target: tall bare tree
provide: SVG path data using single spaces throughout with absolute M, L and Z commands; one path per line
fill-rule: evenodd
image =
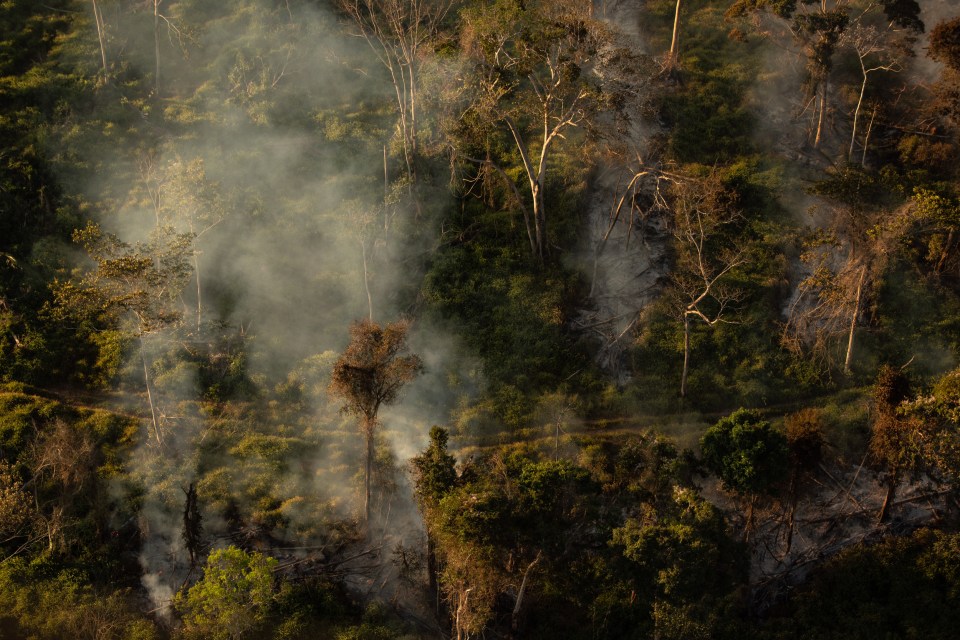
M 804 105 L 800 112 L 811 112 L 808 141 L 813 148 L 820 148 L 831 103 L 830 85 L 835 59 L 845 44 L 851 45 L 859 60 L 863 76 L 860 98 L 854 111 L 854 119 L 858 121 L 868 75 L 886 68 L 890 71 L 897 69 L 896 59 L 904 50 L 896 41 L 909 34 L 923 31 L 923 24 L 919 19 L 920 5 L 914 1 L 834 0 L 805 0 L 801 2 L 776 0 L 736 0 L 726 14 L 731 18 L 752 15 L 760 32 L 779 41 L 786 46 L 793 45 L 800 49 L 796 52 L 807 60 L 807 78 Z M 760 14 L 766 14 L 766 19 L 760 19 Z
M 108 66 L 106 46 L 106 26 L 103 17 L 102 11 L 97 0 L 91 0 L 95 25 L 97 32 L 100 52 L 101 56 L 102 71 L 106 79 L 108 72 Z
M 598 89 L 591 72 L 600 46 L 609 39 L 603 24 L 591 18 L 590 4 L 566 0 L 543 0 L 522 3 L 515 0 L 502 0 L 494 3 L 480 3 L 464 13 L 463 46 L 475 63 L 473 110 L 476 122 L 498 123 L 505 126 L 521 159 L 529 193 L 529 207 L 520 202 L 532 251 L 539 261 L 547 254 L 547 216 L 544 196 L 550 162 L 556 144 L 572 130 L 588 123 L 598 106 Z
M 806 241 L 807 247 L 801 258 L 807 265 L 807 275 L 799 282 L 796 293 L 789 307 L 782 337 L 784 346 L 798 353 L 803 352 L 822 359 L 827 365 L 832 365 L 838 339 L 846 342 L 843 371 L 850 372 L 853 360 L 856 329 L 859 325 L 861 314 L 879 279 L 896 244 L 903 235 L 911 220 L 909 207 L 902 207 L 892 211 L 884 205 L 884 190 L 877 177 L 856 167 L 849 166 L 834 172 L 814 187 L 814 193 L 827 198 L 830 204 L 825 210 L 832 216 L 831 228 L 817 232 Z
M 853 111 L 851 137 L 848 153 L 848 162 L 852 162 L 859 126 L 859 122 L 870 77 L 881 72 L 896 73 L 903 71 L 905 59 L 912 55 L 914 30 L 900 28 L 893 22 L 886 21 L 879 25 L 867 23 L 862 16 L 844 35 L 843 41 L 855 55 L 861 71 L 862 81 L 856 104 Z M 867 139 L 863 144 L 863 156 L 866 156 Z
M 155 94 L 159 97 L 161 90 L 161 45 L 164 25 L 166 28 L 168 36 L 171 40 L 176 39 L 178 46 L 183 47 L 185 42 L 184 34 L 172 13 L 165 11 L 165 6 L 170 7 L 171 3 L 167 0 L 145 0 L 142 5 L 152 13 L 153 25 L 154 65 L 154 86 Z
M 437 35 L 453 4 L 453 0 L 337 0 L 339 6 L 351 19 L 361 37 L 367 42 L 378 60 L 388 72 L 394 90 L 405 163 L 411 183 L 415 177 L 415 161 L 418 151 L 418 121 L 420 73 L 428 45 Z
M 673 69 L 678 66 L 679 52 L 678 43 L 681 6 L 681 0 L 676 0 L 675 8 L 675 12 L 672 31 L 671 43 L 667 58 L 667 63 L 666 65 L 668 69 Z
M 699 321 L 711 327 L 723 322 L 730 322 L 734 304 L 742 299 L 742 292 L 729 283 L 731 272 L 747 261 L 744 250 L 728 242 L 724 236 L 724 228 L 739 219 L 740 215 L 733 205 L 730 194 L 725 190 L 715 175 L 702 179 L 691 179 L 673 184 L 674 234 L 677 260 L 672 277 L 679 315 L 683 325 L 683 348 L 684 356 L 680 387 L 680 397 L 686 396 L 691 346 L 691 322 Z

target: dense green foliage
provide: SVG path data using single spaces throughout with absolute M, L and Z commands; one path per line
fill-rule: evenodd
M 0 7 L 0 636 L 14 638 L 401 638 L 800 638 L 949 637 L 956 626 L 960 399 L 960 26 L 913 1 L 670 0 L 582 2 L 575 0 L 46 0 L 6 0 Z
M 786 437 L 775 430 L 754 411 L 740 409 L 708 428 L 700 441 L 704 464 L 721 479 L 727 488 L 741 494 L 750 495 L 765 492 L 776 492 L 778 483 L 784 480 L 787 472 L 788 452 Z

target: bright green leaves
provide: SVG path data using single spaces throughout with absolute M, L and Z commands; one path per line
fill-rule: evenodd
M 265 621 L 274 600 L 274 593 L 272 572 L 278 564 L 277 560 L 256 552 L 248 553 L 232 546 L 212 552 L 205 566 L 203 578 L 187 590 L 178 593 L 174 605 L 182 613 L 187 637 L 210 638 L 216 640 L 235 640 L 252 635 L 260 624 Z
M 952 230 L 960 229 L 960 200 L 955 196 L 938 192 L 927 188 L 917 188 L 914 192 L 913 200 L 917 207 L 916 214 L 919 218 L 929 221 Z

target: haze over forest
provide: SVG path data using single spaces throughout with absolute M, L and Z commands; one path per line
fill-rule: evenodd
M 960 617 L 960 1 L 944 0 L 8 0 L 0 2 L 0 638 L 180 639 L 647 638 L 686 640 L 955 637 Z

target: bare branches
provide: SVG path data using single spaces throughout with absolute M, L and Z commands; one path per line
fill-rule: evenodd
M 897 73 L 903 70 L 903 58 L 909 50 L 889 41 L 892 27 L 888 25 L 887 29 L 882 31 L 874 26 L 869 26 L 857 23 L 845 36 L 844 41 L 855 53 L 861 70 L 862 80 L 860 91 L 853 115 L 851 137 L 847 158 L 848 162 L 852 161 L 856 142 L 859 121 L 870 74 L 882 71 Z M 866 157 L 867 141 L 863 142 L 863 156 Z
M 742 291 L 727 282 L 729 274 L 746 262 L 746 254 L 741 247 L 731 245 L 724 240 L 724 228 L 740 219 L 740 214 L 732 205 L 730 194 L 725 191 L 714 174 L 704 179 L 675 182 L 673 191 L 674 233 L 677 261 L 673 279 L 679 314 L 684 327 L 684 362 L 679 395 L 685 398 L 687 377 L 689 369 L 691 320 L 698 320 L 710 327 L 722 322 L 733 322 L 729 316 L 742 297 Z
M 555 144 L 573 130 L 588 122 L 597 107 L 596 92 L 588 76 L 599 46 L 607 37 L 600 23 L 591 19 L 588 8 L 568 0 L 552 0 L 539 3 L 536 8 L 477 5 L 464 13 L 463 48 L 473 57 L 476 69 L 471 79 L 474 96 L 470 108 L 484 127 L 491 122 L 501 123 L 506 128 L 521 159 L 528 187 L 531 216 L 526 219 L 534 256 L 542 261 L 548 250 L 547 223 L 544 195 L 549 161 Z
M 400 129 L 408 177 L 412 184 L 415 174 L 414 159 L 418 151 L 418 125 L 417 120 L 419 79 L 424 46 L 436 36 L 452 5 L 454 0 L 337 0 L 341 10 L 349 16 L 357 30 L 356 35 L 364 39 L 379 62 L 389 73 L 394 90 L 400 123 Z

